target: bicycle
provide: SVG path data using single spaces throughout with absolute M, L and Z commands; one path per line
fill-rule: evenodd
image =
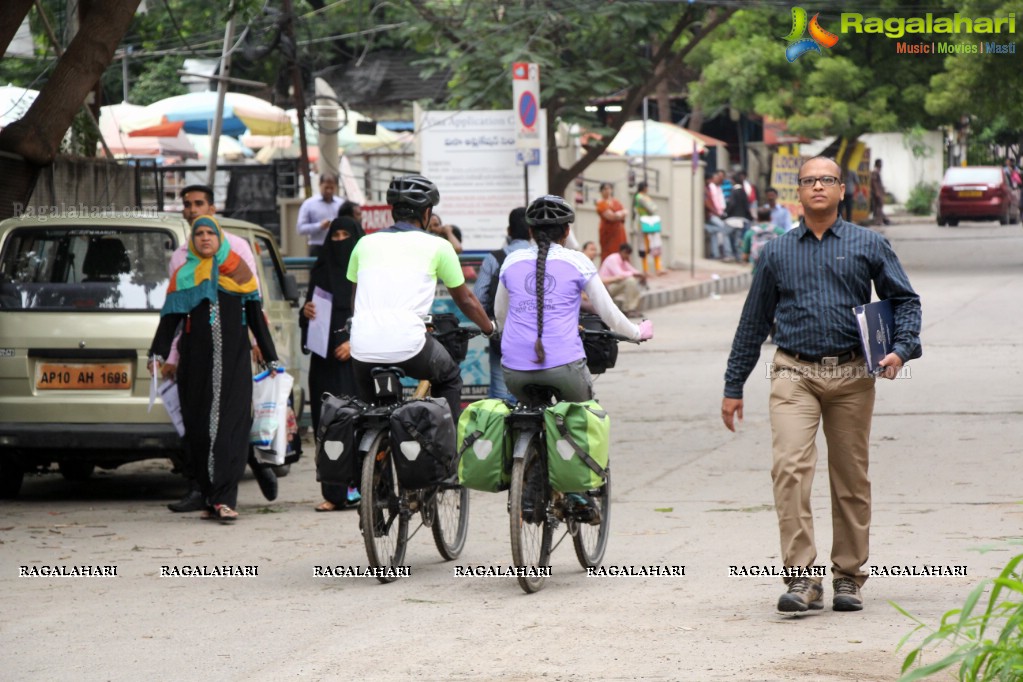
M 510 533 L 513 564 L 517 567 L 536 569 L 549 566 L 550 554 L 571 534 L 577 560 L 584 569 L 599 566 L 605 553 L 608 538 L 611 506 L 611 469 L 606 467 L 603 487 L 580 494 L 556 492 L 550 487 L 547 468 L 547 451 L 544 413 L 549 406 L 560 399 L 556 390 L 540 385 L 528 385 L 524 388 L 526 399 L 518 403 L 506 419 L 507 427 L 511 430 L 513 447 L 509 502 Z M 520 587 L 527 593 L 534 593 L 543 587 L 546 577 L 542 571 L 532 570 L 516 576 Z M 584 337 L 640 343 L 608 330 L 581 329 L 580 334 Z M 552 545 L 555 531 L 563 521 L 566 527 L 564 534 Z
M 391 451 L 390 414 L 405 402 L 401 380 L 405 375 L 401 368 L 385 366 L 371 369 L 374 384 L 375 400 L 360 418 L 361 435 L 359 449 L 363 457 L 361 480 L 360 525 L 370 566 L 374 568 L 398 567 L 402 564 L 409 539 L 425 526 L 430 527 L 437 549 L 445 560 L 455 560 L 464 547 L 467 535 L 469 504 L 469 491 L 458 484 L 456 476 L 435 486 L 417 490 L 405 490 L 399 483 Z M 456 327 L 445 332 L 431 331 L 440 341 L 449 336 L 457 342 L 463 342 L 482 333 L 476 328 Z M 431 382 L 422 379 L 411 396 L 414 400 L 425 397 L 429 392 Z M 409 534 L 410 520 L 418 512 L 422 522 Z M 393 582 L 398 575 L 376 575 L 381 583 Z M 429 317 L 428 329 L 434 321 Z

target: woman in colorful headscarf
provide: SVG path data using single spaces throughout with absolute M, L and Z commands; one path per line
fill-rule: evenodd
M 309 388 L 313 433 L 318 432 L 323 393 L 356 396 L 357 392 L 351 359 L 348 333 L 343 329 L 352 314 L 352 298 L 353 284 L 346 276 L 350 259 L 356 243 L 365 234 L 358 222 L 351 216 L 341 216 L 330 224 L 322 249 L 310 273 L 308 294 L 299 319 L 303 337 L 303 349 L 308 352 L 306 340 L 309 322 L 320 314 L 330 314 L 330 334 L 326 358 L 310 353 Z M 323 481 L 320 486 L 325 501 L 316 507 L 317 511 L 333 511 L 355 505 L 360 498 L 356 481 L 336 482 Z M 332 308 L 328 311 L 317 310 L 312 300 L 316 287 L 332 295 Z
M 177 330 L 181 327 L 177 380 L 185 432 L 184 441 L 207 507 L 202 517 L 228 522 L 235 520 L 238 484 L 244 473 L 249 449 L 249 433 L 252 422 L 252 377 L 248 331 L 251 330 L 265 361 L 276 371 L 280 371 L 275 348 L 262 310 L 258 288 L 252 269 L 231 248 L 216 220 L 203 215 L 193 222 L 188 254 L 185 262 L 172 275 L 160 322 L 150 350 L 150 357 L 161 364 L 168 353 Z

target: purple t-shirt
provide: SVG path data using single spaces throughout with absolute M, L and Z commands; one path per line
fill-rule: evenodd
M 543 328 L 544 363 L 537 363 L 534 347 L 537 337 L 536 274 L 537 246 L 514 251 L 507 256 L 501 269 L 500 280 L 508 292 L 508 313 L 502 333 L 501 349 L 503 366 L 515 370 L 541 370 L 564 365 L 586 357 L 578 330 L 581 295 L 587 283 L 597 273 L 594 265 L 583 253 L 552 244 L 547 256 L 544 289 Z

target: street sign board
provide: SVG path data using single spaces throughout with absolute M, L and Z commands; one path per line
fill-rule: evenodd
M 516 149 L 516 165 L 521 166 L 525 165 L 530 166 L 540 165 L 541 161 L 540 148 L 533 148 L 531 149 Z
M 539 125 L 540 116 L 539 81 L 539 66 L 534 63 L 524 63 L 520 62 L 512 64 L 513 102 L 513 108 L 516 114 L 516 148 L 521 149 L 539 149 L 543 144 L 543 137 L 545 133 Z

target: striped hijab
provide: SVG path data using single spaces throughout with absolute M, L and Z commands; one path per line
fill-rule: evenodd
M 214 218 L 202 215 L 192 223 L 189 247 L 185 263 L 172 274 L 161 316 L 171 313 L 188 313 L 205 299 L 215 303 L 218 289 L 246 300 L 259 298 L 257 282 L 249 267 L 239 255 L 232 251 L 222 229 Z M 195 249 L 194 234 L 199 227 L 211 227 L 217 232 L 220 247 L 211 258 L 202 258 Z

